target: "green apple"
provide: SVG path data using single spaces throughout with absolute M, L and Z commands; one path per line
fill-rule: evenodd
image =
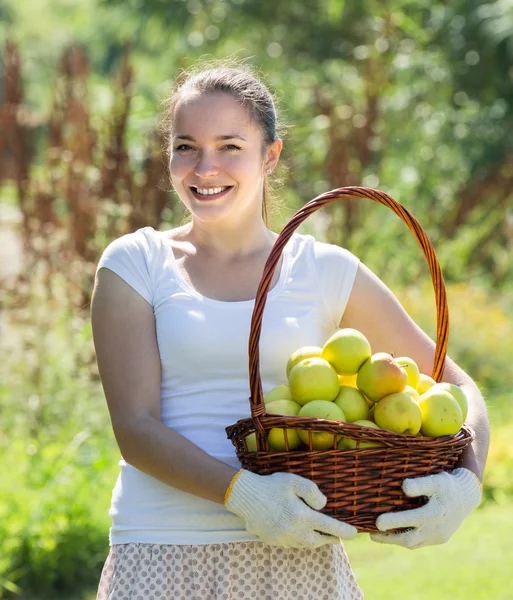
M 430 388 L 430 391 L 439 390 L 443 390 L 449 392 L 453 396 L 460 406 L 462 412 L 464 423 L 466 419 L 468 412 L 468 401 L 467 397 L 461 387 L 455 384 L 450 383 L 446 382 L 442 382 L 436 384 Z
M 379 447 L 383 445 L 376 442 L 358 442 L 350 438 L 342 437 L 338 443 L 337 447 L 340 449 L 345 449 L 366 448 Z M 358 420 L 353 423 L 353 424 L 376 429 L 381 429 L 376 423 L 366 419 Z
M 369 407 L 365 398 L 359 390 L 353 387 L 347 386 L 341 386 L 337 398 L 333 401 L 344 413 L 347 422 L 352 423 L 357 420 L 368 419 Z
M 275 387 L 268 392 L 264 397 L 264 403 L 268 403 L 277 400 L 283 400 L 281 399 L 291 400 L 292 398 L 289 386 L 286 384 L 282 384 Z
M 342 422 L 345 421 L 345 416 L 342 410 L 331 401 L 319 400 L 314 400 L 304 405 L 297 416 L 304 417 L 310 417 Z M 300 439 L 308 446 L 310 434 L 312 438 L 312 450 L 323 450 L 333 448 L 335 435 L 328 432 L 318 432 L 298 429 Z
M 444 390 L 436 390 L 434 386 L 425 393 L 420 396 L 418 403 L 421 412 L 422 418 L 421 432 L 423 436 L 434 437 L 456 434 L 460 429 L 464 421 L 462 412 L 458 403 L 450 393 Z
M 419 394 L 420 395 L 424 394 L 427 390 L 436 384 L 436 382 L 433 378 L 428 375 L 421 373 L 419 377 L 419 383 L 416 388 Z
M 265 407 L 267 414 L 273 415 L 294 416 L 298 414 L 302 406 L 291 400 L 276 400 L 265 405 Z
M 268 438 L 269 443 L 273 450 L 283 451 L 287 450 L 285 439 L 286 434 L 289 446 L 289 450 L 293 450 L 299 446 L 301 442 L 296 429 L 291 429 L 287 428 L 285 433 L 285 428 L 273 428 L 269 431 Z M 265 405 L 267 414 L 276 415 L 297 416 L 302 406 L 291 400 L 276 400 Z
M 246 446 L 247 450 L 251 452 L 257 452 L 257 448 L 256 433 L 254 432 L 246 436 L 245 441 Z
M 322 350 L 322 357 L 330 363 L 340 375 L 352 375 L 356 374 L 361 366 L 367 359 L 371 357 L 371 346 L 367 339 L 362 333 L 357 330 L 349 328 L 344 328 L 339 330 L 328 339 Z
M 407 376 L 407 384 L 415 389 L 416 389 L 420 380 L 420 371 L 418 366 L 416 362 L 412 359 L 408 357 L 399 357 L 394 360 L 405 369 Z
M 269 445 L 273 450 L 282 451 L 287 451 L 286 437 L 288 441 L 288 450 L 293 450 L 301 445 L 301 440 L 296 429 L 272 428 L 269 432 L 268 437 Z
M 330 363 L 319 357 L 315 357 L 305 359 L 296 364 L 290 372 L 289 379 L 289 383 L 292 399 L 302 405 L 314 400 L 324 400 L 331 401 L 335 399 L 339 392 L 339 385 L 337 373 Z
M 403 391 L 407 384 L 407 376 L 405 371 L 394 359 L 389 353 L 380 352 L 373 355 L 365 361 L 358 372 L 357 381 L 357 387 L 367 398 L 373 402 L 377 402 L 382 398 L 393 393 L 398 393 Z
M 303 360 L 308 358 L 321 357 L 322 355 L 322 348 L 315 346 L 306 346 L 301 348 L 296 351 L 289 357 L 286 368 L 286 374 L 288 378 L 292 369 L 295 365 Z
M 416 435 L 419 431 L 421 427 L 422 417 L 420 407 L 410 394 L 404 393 L 394 393 L 384 397 L 376 404 L 374 414 L 374 419 L 377 425 L 383 429 L 402 434 L 407 434 Z
M 417 402 L 420 396 L 420 395 L 416 389 L 409 385 L 407 385 L 403 391 L 403 393 L 406 393 L 410 395 Z

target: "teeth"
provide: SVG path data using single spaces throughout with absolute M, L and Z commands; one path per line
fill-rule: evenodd
M 229 188 L 228 187 L 227 185 L 226 187 L 208 188 L 196 188 L 197 193 L 201 194 L 202 195 L 213 195 L 221 192 Z

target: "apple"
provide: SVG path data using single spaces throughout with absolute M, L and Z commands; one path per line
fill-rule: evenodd
M 268 403 L 277 400 L 283 400 L 281 399 L 291 400 L 292 398 L 289 386 L 286 384 L 282 384 L 275 387 L 268 392 L 264 397 L 264 403 Z
M 284 428 L 273 428 L 269 431 L 268 440 L 272 449 L 280 451 L 287 451 L 285 439 L 286 435 L 290 451 L 300 446 L 301 442 L 296 429 Z M 267 414 L 290 416 L 297 416 L 302 406 L 291 400 L 276 400 L 269 403 L 265 406 Z
M 380 352 L 373 355 L 365 361 L 358 372 L 357 379 L 357 387 L 368 399 L 375 403 L 389 394 L 402 392 L 405 388 L 407 384 L 407 375 L 405 371 L 394 359 L 389 353 Z
M 420 431 L 422 420 L 422 415 L 418 403 L 408 394 L 403 392 L 388 395 L 383 398 L 376 404 L 374 412 L 374 419 L 377 425 L 383 429 L 402 434 L 408 434 L 415 435 Z
M 341 386 L 339 393 L 334 402 L 344 413 L 347 422 L 352 423 L 357 420 L 368 419 L 369 407 L 365 398 L 359 390 L 353 387 L 347 386 Z
M 351 375 L 342 375 L 338 374 L 338 377 L 340 386 L 348 386 L 356 388 L 357 386 L 356 380 L 357 378 L 357 374 Z
M 299 412 L 298 416 L 303 417 L 310 417 L 342 422 L 346 420 L 343 412 L 334 402 L 322 400 L 314 400 L 304 405 Z M 335 435 L 328 432 L 318 432 L 298 429 L 300 439 L 308 446 L 310 434 L 312 438 L 312 450 L 323 450 L 335 447 L 334 446 Z
M 421 412 L 422 418 L 421 432 L 423 436 L 434 437 L 456 434 L 460 429 L 464 421 L 462 411 L 459 404 L 451 394 L 444 390 L 437 390 L 434 386 L 420 396 L 418 403 Z
M 257 448 L 256 433 L 254 432 L 246 436 L 245 441 L 246 446 L 247 450 L 251 452 L 255 452 L 258 450 Z
M 265 405 L 265 407 L 267 414 L 273 415 L 296 416 L 299 412 L 302 406 L 291 400 L 282 399 L 284 400 L 276 400 Z
M 403 391 L 403 393 L 407 393 L 408 394 L 416 401 L 419 399 L 420 395 L 416 389 L 409 385 L 407 385 Z
M 297 448 L 301 445 L 301 440 L 296 429 L 272 428 L 269 432 L 268 439 L 271 449 L 279 451 L 287 451 L 286 438 L 288 442 L 288 450 L 293 450 Z
M 302 405 L 314 400 L 322 400 L 331 401 L 335 399 L 339 392 L 339 385 L 337 373 L 330 363 L 319 357 L 314 357 L 305 359 L 296 364 L 290 372 L 289 379 L 289 384 L 291 393 L 293 400 Z
M 361 366 L 367 359 L 371 357 L 371 347 L 366 337 L 360 331 L 350 328 L 344 328 L 339 330 L 331 336 L 325 344 L 322 350 L 322 357 L 330 363 L 340 375 L 352 375 L 356 374 Z
M 436 382 L 433 378 L 428 375 L 421 373 L 419 377 L 419 383 L 416 388 L 419 394 L 420 395 L 424 394 L 427 390 L 436 384 Z
M 407 384 L 415 389 L 417 388 L 420 378 L 420 371 L 418 366 L 416 362 L 412 359 L 408 357 L 399 357 L 394 360 L 405 369 L 407 376 Z
M 288 378 L 293 367 L 298 363 L 307 358 L 320 357 L 322 356 L 322 348 L 315 346 L 306 346 L 302 347 L 293 353 L 288 360 L 286 368 L 286 374 Z
M 455 384 L 450 383 L 446 382 L 442 382 L 436 384 L 430 388 L 430 391 L 439 390 L 443 390 L 449 392 L 459 404 L 462 412 L 464 423 L 467 417 L 468 411 L 468 401 L 467 397 L 461 387 Z
M 347 449 L 364 448 L 379 447 L 383 445 L 376 442 L 358 442 L 350 438 L 344 437 L 338 442 L 337 448 L 342 449 Z M 376 429 L 381 429 L 376 423 L 366 419 L 358 420 L 353 423 L 353 424 Z

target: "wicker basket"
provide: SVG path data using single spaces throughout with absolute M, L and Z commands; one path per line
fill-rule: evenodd
M 446 354 L 448 335 L 448 311 L 445 285 L 433 246 L 418 222 L 406 208 L 382 191 L 361 187 L 344 187 L 322 194 L 305 205 L 291 218 L 278 237 L 268 258 L 256 296 L 249 341 L 250 407 L 252 416 L 227 427 L 225 432 L 236 448 L 236 454 L 243 468 L 262 475 L 278 472 L 294 473 L 314 481 L 328 498 L 324 513 L 352 524 L 361 532 L 377 531 L 375 520 L 380 514 L 395 510 L 404 510 L 420 506 L 425 502 L 424 498 L 408 498 L 402 491 L 402 481 L 408 477 L 418 477 L 453 469 L 466 446 L 473 441 L 473 432 L 465 424 L 456 435 L 435 438 L 398 434 L 384 430 L 367 428 L 352 424 L 295 416 L 266 415 L 259 366 L 259 343 L 263 312 L 274 272 L 284 247 L 297 227 L 311 214 L 326 204 L 347 197 L 367 198 L 388 206 L 406 223 L 415 236 L 428 261 L 435 290 L 437 314 L 437 331 L 435 356 L 432 377 L 437 381 L 441 380 Z M 311 442 L 293 451 L 278 452 L 270 450 L 266 435 L 272 427 L 327 432 L 357 440 L 357 449 L 312 450 Z M 247 451 L 245 437 L 256 431 L 258 452 Z M 359 448 L 360 442 L 380 442 L 380 447 Z

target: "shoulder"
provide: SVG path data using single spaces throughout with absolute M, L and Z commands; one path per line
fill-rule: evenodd
M 113 252 L 116 251 L 142 251 L 149 254 L 159 241 L 159 235 L 162 235 L 151 227 L 147 226 L 130 233 L 125 234 L 115 239 L 109 243 L 105 250 Z
M 306 255 L 316 268 L 331 267 L 346 265 L 352 266 L 355 270 L 359 263 L 359 258 L 352 253 L 347 249 L 339 245 L 320 241 L 310 234 L 306 234 L 294 233 L 291 239 L 291 246 L 290 251 L 296 257 L 302 254 Z

